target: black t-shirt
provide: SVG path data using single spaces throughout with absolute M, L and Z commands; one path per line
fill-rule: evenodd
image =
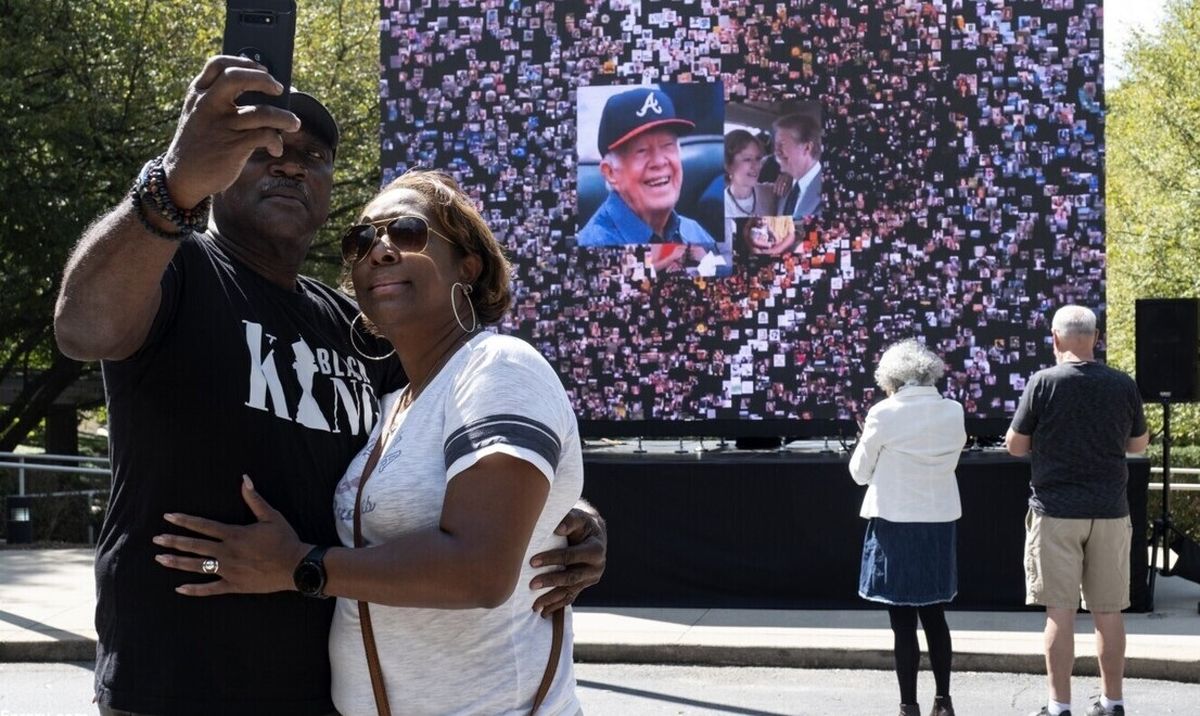
M 239 525 L 254 521 L 240 494 L 241 475 L 249 474 L 260 494 L 285 516 L 304 542 L 337 545 L 332 509 L 333 488 L 379 418 L 377 398 L 405 383 L 398 360 L 365 361 L 350 343 L 350 322 L 358 310 L 349 298 L 313 280 L 300 277 L 295 290 L 281 289 L 230 256 L 208 235 L 185 240 L 162 278 L 162 304 L 146 344 L 130 359 L 102 363 L 109 410 L 113 487 L 96 557 L 98 650 L 95 680 L 101 703 L 116 709 L 151 714 L 323 714 L 331 712 L 327 639 L 334 601 L 305 598 L 294 592 L 197 598 L 174 593 L 177 584 L 211 579 L 162 567 L 154 561 L 153 535 L 176 530 L 161 518 L 165 512 L 185 512 Z M 360 334 L 358 346 L 372 356 L 387 353 L 386 344 Z
M 1094 362 L 1066 362 L 1037 372 L 1027 385 L 1011 424 L 1015 432 L 1032 437 L 1032 473 L 1030 506 L 1040 514 L 1061 518 L 1115 518 L 1128 516 L 1126 446 L 1129 439 L 1144 434 L 1147 429 L 1142 402 L 1134 380 L 1124 373 Z

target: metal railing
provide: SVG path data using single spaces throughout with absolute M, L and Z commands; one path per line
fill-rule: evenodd
M 43 491 L 30 494 L 27 490 L 27 473 L 62 473 L 103 477 L 107 478 L 111 476 L 111 462 L 109 458 L 71 455 L 0 452 L 0 469 L 16 470 L 18 479 L 16 497 L 45 498 L 75 496 L 83 496 L 87 498 L 87 504 L 92 511 L 97 509 L 95 499 L 97 495 L 106 495 L 111 491 L 106 487 L 86 487 L 89 481 L 84 481 L 85 489 Z M 89 520 L 87 526 L 87 536 L 88 544 L 95 544 L 95 525 Z M 28 522 L 28 511 L 24 519 Z
M 0 468 L 16 469 L 18 476 L 18 496 L 26 496 L 26 472 L 51 472 L 105 476 L 111 475 L 111 462 L 109 458 L 72 455 L 36 454 L 0 452 Z M 108 490 L 87 490 L 65 493 L 54 493 L 55 495 L 70 494 L 94 494 Z M 79 463 L 92 463 L 103 467 L 85 467 Z M 76 463 L 75 465 L 60 463 Z
M 1182 483 L 1172 482 L 1171 487 L 1172 491 L 1189 492 L 1200 492 L 1200 483 Z M 1200 468 L 1180 468 L 1172 467 L 1171 470 L 1172 475 L 1181 475 L 1200 476 Z M 1152 482 L 1148 484 L 1148 489 L 1159 491 L 1163 490 L 1163 483 L 1159 482 Z M 1164 469 L 1160 467 L 1151 467 L 1151 475 L 1156 474 L 1161 475 Z

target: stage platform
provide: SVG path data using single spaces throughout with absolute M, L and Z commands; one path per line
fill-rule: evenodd
M 856 594 L 860 553 L 866 521 L 858 516 L 865 488 L 854 483 L 848 473 L 849 455 L 836 443 L 809 441 L 789 444 L 786 449 L 750 451 L 717 448 L 716 440 L 684 441 L 681 455 L 679 441 L 645 441 L 646 453 L 635 453 L 637 441 L 590 441 L 585 448 L 585 497 L 603 513 L 609 525 L 608 565 L 602 582 L 580 596 L 582 606 L 813 609 L 868 608 Z M 988 611 L 1025 609 L 1022 559 L 1030 464 L 997 449 L 964 451 L 957 472 L 964 513 L 958 525 L 959 593 L 951 608 Z M 1146 496 L 1150 466 L 1145 458 L 1130 458 L 1129 495 L 1134 537 L 1131 552 L 1131 611 L 1146 611 Z

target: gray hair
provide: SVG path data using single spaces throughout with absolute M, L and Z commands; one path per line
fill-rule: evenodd
M 874 376 L 876 382 L 886 393 L 891 394 L 907 385 L 931 386 L 942 377 L 944 370 L 944 363 L 940 357 L 916 339 L 907 339 L 889 346 L 880 358 Z
M 1052 322 L 1052 331 L 1062 337 L 1090 337 L 1095 335 L 1097 331 L 1097 318 L 1093 311 L 1085 307 L 1074 305 L 1067 305 L 1058 309 L 1054 315 Z
M 621 168 L 621 157 L 615 148 L 607 152 L 602 156 L 601 163 L 607 163 L 615 169 Z M 606 189 L 610 192 L 614 192 L 615 188 L 609 181 L 601 171 L 601 176 L 604 180 Z

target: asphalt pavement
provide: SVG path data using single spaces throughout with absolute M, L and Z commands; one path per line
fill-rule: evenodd
M 832 716 L 841 714 L 891 716 L 897 712 L 895 680 L 890 671 L 643 665 L 577 663 L 577 691 L 586 716 Z M 0 663 L 0 715 L 94 716 L 96 710 L 91 706 L 93 663 Z M 965 716 L 1026 715 L 1040 708 L 1045 692 L 1043 676 L 1028 674 L 954 672 L 951 688 L 958 714 Z M 1130 678 L 1124 685 L 1129 714 L 1196 715 L 1200 701 L 1200 685 Z M 1097 697 L 1097 679 L 1077 678 L 1075 682 L 1075 714 L 1082 714 Z M 927 671 L 920 674 L 919 689 L 926 714 L 934 684 Z

